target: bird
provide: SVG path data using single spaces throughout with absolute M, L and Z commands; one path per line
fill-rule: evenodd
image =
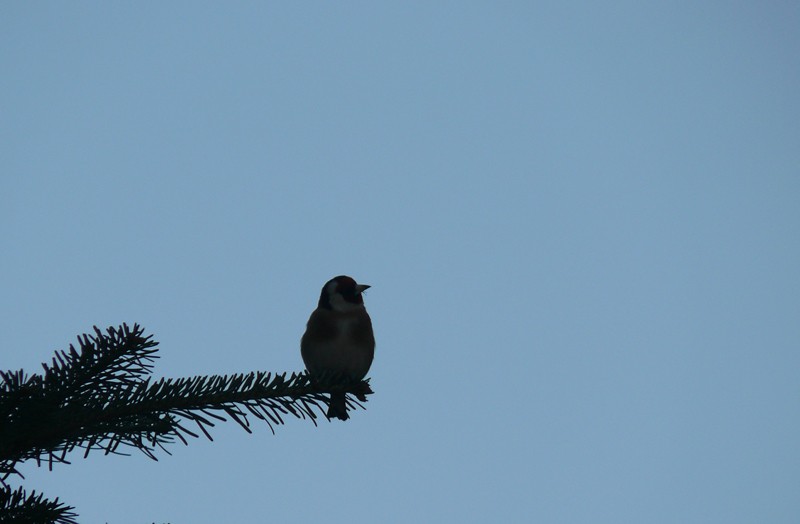
M 336 376 L 345 380 L 360 381 L 365 377 L 371 366 L 374 356 L 375 342 L 371 319 L 364 305 L 362 293 L 372 286 L 357 283 L 352 277 L 341 275 L 330 279 L 322 288 L 317 308 L 311 314 L 301 341 L 301 355 L 307 370 L 313 380 L 325 376 Z M 341 420 L 349 419 L 344 392 L 331 393 L 326 417 L 330 420 L 335 417 Z

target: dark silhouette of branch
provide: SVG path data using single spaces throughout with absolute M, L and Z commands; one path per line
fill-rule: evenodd
M 69 522 L 71 508 L 17 491 L 11 492 L 6 481 L 11 474 L 21 475 L 17 469 L 19 462 L 34 460 L 39 464 L 68 463 L 67 454 L 76 448 L 83 448 L 85 457 L 92 450 L 101 450 L 106 454 L 124 454 L 122 448 L 135 448 L 155 460 L 157 447 L 169 454 L 165 446 L 178 440 L 188 445 L 187 437 L 199 437 L 201 433 L 211 440 L 210 428 L 230 418 L 250 433 L 252 418 L 264 421 L 273 432 L 290 416 L 316 423 L 318 413 L 325 417 L 327 397 L 332 392 L 346 392 L 349 408 L 361 408 L 371 390 L 367 381 L 347 382 L 332 376 L 313 381 L 305 373 L 279 374 L 256 372 L 244 374 L 151 380 L 152 363 L 156 359 L 157 343 L 138 324 L 130 328 L 124 324 L 118 328 L 108 328 L 105 333 L 95 327 L 94 334 L 78 337 L 79 347 L 57 352 L 51 364 L 43 364 L 43 375 L 0 371 L 0 479 L 4 501 L 16 502 L 10 508 L 37 507 L 43 512 L 64 509 L 60 522 Z
M 65 505 L 57 500 L 51 501 L 44 499 L 42 494 L 36 495 L 35 491 L 28 495 L 21 487 L 13 491 L 7 487 L 2 487 L 0 491 L 0 524 L 12 523 L 45 524 L 55 523 L 60 524 L 77 524 L 77 515 L 71 510 L 75 509 Z

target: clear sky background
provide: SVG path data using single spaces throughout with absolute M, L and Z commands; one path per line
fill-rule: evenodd
M 215 442 L 196 440 L 155 462 L 143 456 L 80 458 L 51 472 L 27 463 L 23 485 L 75 505 L 84 522 L 306 522 L 796 523 L 800 517 L 800 9 L 794 2 L 556 2 L 210 2 L 5 2 L 0 5 L 0 368 L 34 370 L 93 326 L 140 322 L 162 345 L 155 375 L 173 377 L 258 370 L 300 371 L 299 339 L 325 280 L 343 272 L 373 286 L 365 298 L 379 341 L 370 377 L 376 394 L 346 423 L 290 421 L 273 436 L 264 424 L 250 436 L 231 422 L 214 430 Z

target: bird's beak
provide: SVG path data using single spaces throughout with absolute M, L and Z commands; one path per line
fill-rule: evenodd
M 370 285 L 357 284 L 356 286 L 356 290 L 358 294 L 360 294 L 371 287 Z

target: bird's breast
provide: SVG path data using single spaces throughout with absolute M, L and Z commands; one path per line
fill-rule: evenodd
M 302 351 L 304 360 L 309 371 L 316 374 L 326 372 L 343 373 L 358 381 L 366 375 L 371 365 L 374 354 L 374 341 L 371 325 L 369 318 L 357 315 L 337 315 L 338 319 L 328 317 L 327 329 L 322 330 L 321 336 L 305 337 L 302 343 Z

